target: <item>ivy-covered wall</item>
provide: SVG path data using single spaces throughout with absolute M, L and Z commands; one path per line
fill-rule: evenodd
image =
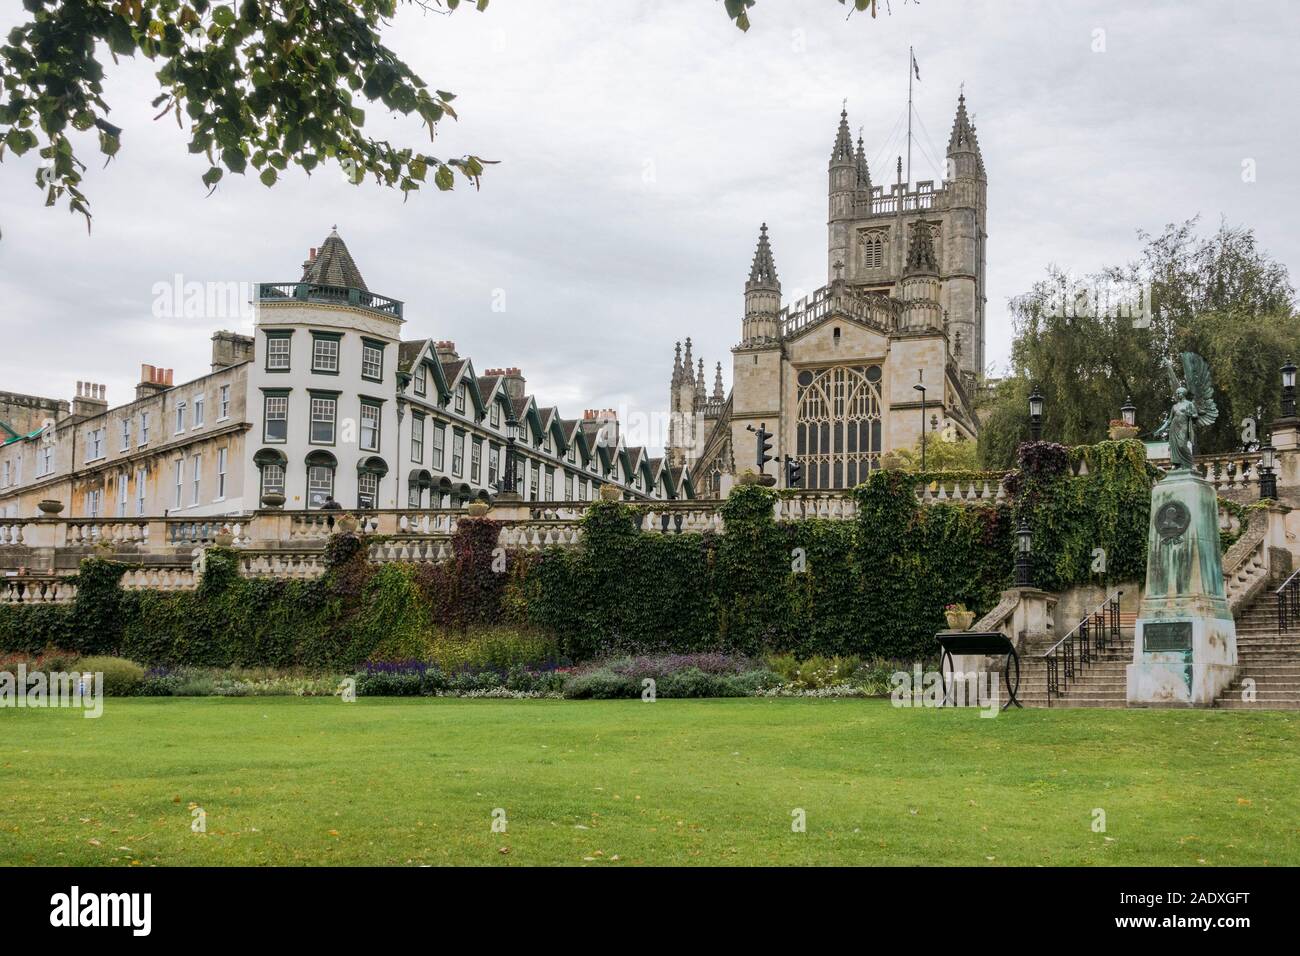
M 1044 442 L 1022 445 L 1018 469 L 1004 476 L 1005 500 L 986 504 L 919 503 L 914 492 L 918 481 L 954 479 L 955 475 L 877 472 L 855 490 L 856 520 L 813 519 L 778 523 L 773 516 L 777 490 L 740 485 L 722 505 L 724 533 L 664 534 L 639 531 L 635 505 L 599 501 L 587 509 L 580 546 L 530 554 L 497 551 L 498 523 L 481 517 L 460 520 L 450 560 L 434 565 L 370 564 L 357 537 L 337 534 L 327 546 L 327 574 L 313 581 L 243 579 L 233 553 L 210 549 L 202 585 L 193 592 L 122 591 L 117 584 L 124 567 L 96 559 L 83 564 L 72 606 L 0 606 L 0 651 L 38 651 L 49 644 L 85 653 L 115 653 L 149 664 L 308 666 L 322 668 L 421 657 L 436 635 L 503 624 L 554 634 L 565 656 L 577 661 L 624 651 L 705 651 L 906 657 L 930 653 L 947 604 L 961 603 L 980 614 L 990 609 L 1014 577 L 1014 530 L 1023 515 L 1033 529 L 1033 583 L 1050 590 L 1143 578 L 1151 483 L 1159 474 L 1147 464 L 1142 443 L 1129 441 L 1072 449 Z

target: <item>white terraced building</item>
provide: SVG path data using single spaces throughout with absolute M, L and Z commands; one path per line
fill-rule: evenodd
M 630 499 L 694 498 L 690 472 L 622 441 L 614 412 L 589 409 L 570 419 L 530 395 L 518 367 L 490 368 L 481 373 L 447 341 L 403 340 L 403 303 L 371 292 L 337 230 L 308 256 L 299 281 L 258 285 L 253 336 L 223 331 L 212 336 L 212 372 L 196 380 L 174 384 L 172 370 L 144 365 L 133 402 L 110 408 L 102 385 L 80 382 L 73 402 L 0 392 L 0 518 L 35 518 L 41 501 L 60 502 L 64 518 L 207 517 L 244 515 L 281 501 L 286 510 L 320 509 L 331 497 L 344 509 L 448 508 L 495 497 L 501 490 L 513 422 L 521 494 L 525 501 L 591 501 L 604 483 L 616 486 Z

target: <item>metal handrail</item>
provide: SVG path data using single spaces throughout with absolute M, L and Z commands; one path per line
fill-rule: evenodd
M 1300 569 L 1296 569 L 1275 591 L 1278 601 L 1278 634 L 1285 633 L 1288 629 L 1291 621 L 1300 620 Z
M 1108 624 L 1111 635 L 1118 639 L 1119 633 L 1119 600 L 1123 593 L 1122 589 L 1117 589 L 1099 604 L 1087 612 L 1081 620 L 1055 644 L 1041 655 L 1046 667 L 1047 703 L 1050 708 L 1053 695 L 1062 696 L 1071 681 L 1076 679 L 1076 641 L 1078 642 L 1077 665 L 1081 667 L 1092 663 L 1092 648 L 1099 652 L 1106 649 Z M 1090 632 L 1095 623 L 1096 627 L 1095 638 Z
M 1039 657 L 1046 658 L 1055 651 L 1095 614 L 1113 600 L 1117 600 L 1124 593 L 1121 588 L 1109 595 L 1095 607 L 1088 611 L 1083 619 L 1054 645 Z

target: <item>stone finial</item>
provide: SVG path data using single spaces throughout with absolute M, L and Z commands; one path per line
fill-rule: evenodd
M 751 284 L 770 284 L 779 285 L 779 280 L 775 269 L 774 260 L 769 242 L 766 223 L 760 225 L 760 234 L 752 262 L 751 269 L 747 286 Z
M 935 255 L 930 227 L 928 223 L 921 221 L 915 225 L 907 258 L 906 269 L 907 274 L 924 273 L 938 273 L 938 265 Z
M 846 101 L 841 114 L 831 158 L 831 163 L 854 162 L 852 139 L 847 119 Z
M 722 363 L 718 362 L 716 366 L 714 386 L 712 397 L 713 401 L 720 401 L 724 398 L 723 391 L 722 368 Z

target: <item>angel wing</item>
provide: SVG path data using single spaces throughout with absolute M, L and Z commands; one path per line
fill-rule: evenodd
M 1183 352 L 1182 357 L 1185 384 L 1189 399 L 1195 404 L 1197 424 L 1201 426 L 1213 425 L 1218 418 L 1218 409 L 1213 397 L 1213 388 L 1208 365 L 1202 357 L 1192 352 Z

